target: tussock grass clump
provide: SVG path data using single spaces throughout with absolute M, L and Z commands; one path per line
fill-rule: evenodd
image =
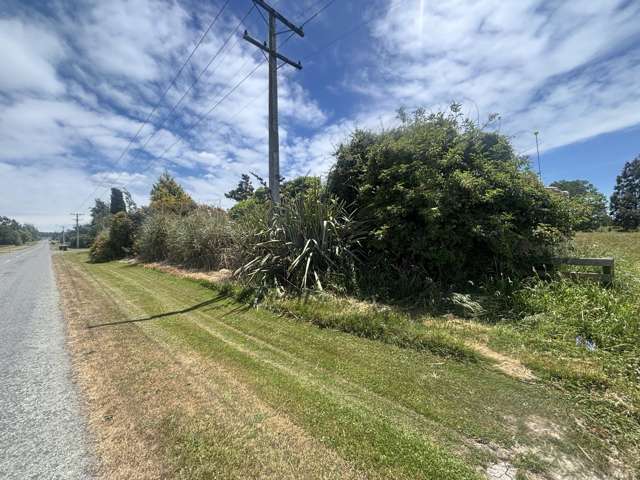
M 139 257 L 144 261 L 158 261 L 165 260 L 168 255 L 168 247 L 167 243 L 170 227 L 175 218 L 172 214 L 154 213 L 146 218 L 139 229 L 136 238 L 135 249 Z
M 212 270 L 234 267 L 233 248 L 235 243 L 233 230 L 227 214 L 220 209 L 204 207 L 200 207 L 184 216 L 176 216 L 169 224 L 167 244 L 168 248 L 168 261 L 191 268 L 199 268 Z

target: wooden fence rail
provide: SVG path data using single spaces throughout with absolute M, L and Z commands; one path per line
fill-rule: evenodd
M 579 279 L 583 278 L 585 279 L 596 280 L 605 285 L 611 284 L 614 280 L 614 258 L 609 257 L 603 258 L 582 258 L 562 257 L 552 258 L 550 263 L 554 266 L 566 265 L 600 267 L 602 272 L 583 272 L 581 271 L 561 272 L 561 274 L 567 275 L 572 278 Z

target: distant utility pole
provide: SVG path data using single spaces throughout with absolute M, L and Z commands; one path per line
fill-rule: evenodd
M 72 213 L 69 215 L 75 216 L 76 226 L 76 248 L 79 249 L 80 240 L 79 229 L 79 218 L 80 216 L 84 216 L 84 214 L 80 213 Z
M 268 53 L 269 71 L 269 186 L 272 202 L 277 205 L 280 201 L 279 143 L 278 120 L 277 60 L 281 60 L 297 69 L 302 69 L 301 62 L 294 62 L 283 55 L 277 52 L 276 35 L 291 31 L 304 38 L 303 29 L 294 25 L 282 15 L 262 0 L 253 0 L 254 4 L 265 11 L 268 15 L 268 25 L 269 29 L 268 42 L 261 42 L 250 36 L 245 29 L 243 38 L 251 44 Z M 276 23 L 277 19 L 289 29 L 281 32 L 276 32 Z
M 538 171 L 540 180 L 542 181 L 541 166 L 540 159 L 539 144 L 538 139 L 539 131 L 536 130 L 534 133 L 536 140 L 537 159 L 538 167 Z
M 65 228 L 66 227 L 62 226 L 62 244 L 65 244 Z

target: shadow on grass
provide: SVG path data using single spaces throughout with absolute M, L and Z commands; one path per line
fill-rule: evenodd
M 182 309 L 157 314 L 141 318 L 130 319 L 93 325 L 89 325 L 87 328 L 91 329 L 101 327 L 112 326 L 142 322 L 177 315 L 188 313 L 195 311 L 229 298 L 229 296 L 225 294 L 220 294 L 213 298 Z M 239 311 L 244 309 L 242 308 L 236 308 L 225 314 L 226 315 Z

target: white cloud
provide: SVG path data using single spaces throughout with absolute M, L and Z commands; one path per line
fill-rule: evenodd
M 0 66 L 0 89 L 6 93 L 13 91 L 32 90 L 49 93 L 59 93 L 64 91 L 64 85 L 56 76 L 56 65 L 65 55 L 64 46 L 57 36 L 48 31 L 44 28 L 35 24 L 29 25 L 18 19 L 0 19 Z
M 192 34 L 186 24 L 188 17 L 186 13 L 177 3 L 158 0 L 138 0 L 134 2 L 112 1 L 108 2 L 98 1 L 94 2 L 77 30 L 73 25 L 66 26 L 79 34 L 78 43 L 84 52 L 85 58 L 105 73 L 130 78 L 137 81 L 154 80 L 162 73 L 158 58 L 164 58 L 168 54 L 173 53 L 181 47 L 187 47 Z
M 471 99 L 485 116 L 492 112 L 501 112 L 506 131 L 541 129 L 547 140 L 547 147 L 558 146 L 640 122 L 638 111 L 640 96 L 629 81 L 630 77 L 638 78 L 638 64 L 627 60 L 612 60 L 638 36 L 637 21 L 640 15 L 640 3 L 621 1 L 568 2 L 556 3 L 528 0 L 518 2 L 455 0 L 436 2 L 415 0 L 403 8 L 391 8 L 372 30 L 379 47 L 375 64 L 352 81 L 353 87 L 391 109 L 400 105 L 429 107 L 455 100 L 466 102 Z M 619 103 L 620 96 L 628 98 L 626 107 Z M 554 93 L 540 99 L 543 89 Z M 612 75 L 608 67 L 614 68 L 620 75 Z M 627 69 L 615 68 L 623 61 Z
M 234 29 L 244 8 L 228 9 L 219 20 L 123 161 L 116 161 L 220 6 L 205 6 L 192 13 L 176 0 L 91 0 L 80 5 L 55 2 L 51 18 L 29 16 L 29 11 L 0 20 L 0 62 L 9 67 L 0 71 L 2 112 L 0 116 L 0 169 L 4 194 L 6 177 L 11 182 L 0 208 L 21 216 L 59 218 L 59 211 L 76 210 L 80 199 L 98 189 L 98 195 L 109 196 L 101 182 L 127 185 L 139 203 L 146 202 L 150 185 L 164 168 L 173 170 L 197 201 L 231 203 L 222 195 L 236 184 L 241 173 L 252 171 L 267 177 L 267 71 L 257 50 L 236 34 L 167 122 L 166 115 Z M 498 111 L 503 117 L 502 131 L 510 134 L 540 130 L 546 149 L 640 123 L 640 91 L 636 88 L 640 72 L 637 21 L 640 3 L 597 0 L 586 3 L 556 3 L 528 0 L 518 2 L 457 0 L 437 2 L 406 0 L 397 8 L 376 10 L 382 17 L 370 25 L 371 41 L 356 36 L 368 48 L 359 48 L 350 71 L 335 68 L 336 81 L 326 89 L 335 97 L 336 84 L 349 87 L 340 101 L 352 106 L 352 114 L 338 118 L 301 85 L 298 72 L 280 71 L 280 106 L 281 172 L 288 177 L 310 173 L 325 175 L 333 163 L 334 148 L 356 127 L 385 128 L 395 125 L 395 110 L 400 106 L 440 109 L 453 100 L 462 101 L 473 118 Z M 293 18 L 301 19 L 316 5 L 310 0 L 300 3 L 282 2 Z M 196 126 L 197 122 L 241 79 L 260 64 L 256 72 Z M 345 55 L 337 45 L 325 54 L 337 61 Z M 531 147 L 531 140 L 516 139 L 517 148 Z M 330 17 L 321 16 L 310 25 L 315 29 Z
M 88 175 L 82 170 L 78 168 L 55 167 L 44 169 L 37 166 L 18 166 L 0 162 L 0 176 L 3 180 L 2 185 L 2 194 L 0 198 L 0 212 L 4 215 L 15 219 L 22 223 L 30 223 L 34 224 L 43 231 L 59 230 L 60 225 L 71 225 L 71 218 L 69 213 L 75 211 L 80 198 L 89 195 L 93 187 Z

